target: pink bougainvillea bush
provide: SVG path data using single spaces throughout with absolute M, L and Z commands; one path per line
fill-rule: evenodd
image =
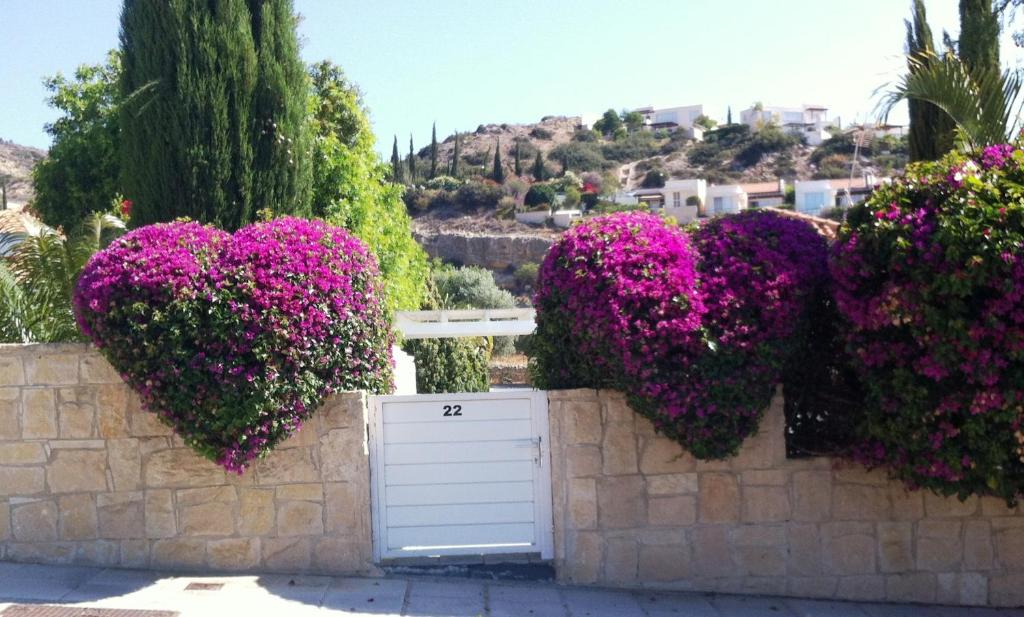
M 535 301 L 538 327 L 532 352 L 533 376 L 539 387 L 615 387 L 626 391 L 634 408 L 699 458 L 721 458 L 735 453 L 743 439 L 754 432 L 804 320 L 808 305 L 826 278 L 825 243 L 807 224 L 760 211 L 710 223 L 691 236 L 652 214 L 626 213 L 600 217 L 574 227 L 555 243 L 540 269 Z
M 885 466 L 913 486 L 927 487 L 945 494 L 992 493 L 1013 502 L 1024 488 L 1024 432 L 1021 427 L 1024 401 L 1024 152 L 1012 145 L 996 145 L 971 158 L 956 154 L 936 163 L 911 166 L 905 176 L 878 190 L 865 207 L 852 211 L 833 248 L 831 267 L 837 285 L 836 302 L 848 321 L 847 344 L 870 398 L 862 425 L 864 444 L 859 453 L 865 463 Z
M 155 413 L 198 452 L 232 471 L 241 472 L 253 461 L 299 429 L 328 393 L 349 390 L 388 391 L 391 384 L 390 331 L 383 312 L 376 263 L 366 247 L 344 230 L 321 222 L 285 218 L 244 227 L 232 235 L 190 221 L 145 226 L 124 236 L 90 259 L 79 280 L 73 303 L 79 325 L 140 396 L 145 408 Z

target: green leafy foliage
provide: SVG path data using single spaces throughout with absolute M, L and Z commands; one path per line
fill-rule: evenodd
M 79 66 L 71 79 L 60 74 L 44 79 L 44 85 L 49 93 L 48 104 L 60 113 L 60 118 L 45 127 L 53 141 L 47 158 L 40 161 L 33 170 L 33 183 L 36 195 L 32 207 L 50 227 L 76 231 L 90 213 L 106 211 L 119 190 L 118 171 L 119 128 L 117 115 L 120 98 L 117 81 L 120 70 L 120 58 L 117 52 L 110 51 L 104 64 Z
M 499 309 L 515 307 L 515 300 L 509 292 L 498 287 L 491 272 L 484 268 L 469 266 L 457 268 L 445 267 L 434 269 L 433 280 L 437 290 L 441 307 L 448 309 Z M 515 337 L 495 337 L 493 355 L 502 356 L 514 354 Z
M 406 352 L 414 356 L 416 361 L 416 376 L 417 392 L 423 394 L 435 393 L 486 392 L 490 389 L 488 365 L 489 357 L 488 343 L 485 339 L 478 337 L 467 338 L 419 339 L 407 341 L 403 347 Z

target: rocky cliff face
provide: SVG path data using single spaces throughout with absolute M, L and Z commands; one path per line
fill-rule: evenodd
M 462 232 L 449 232 L 427 233 L 417 231 L 413 235 L 430 256 L 452 263 L 484 267 L 497 273 L 510 273 L 517 266 L 527 263 L 540 263 L 544 258 L 552 243 L 552 239 L 538 236 L 477 234 Z

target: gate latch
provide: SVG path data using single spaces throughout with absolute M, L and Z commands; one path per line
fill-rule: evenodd
M 542 438 L 538 436 L 525 441 L 525 443 L 518 443 L 515 447 L 529 447 L 534 448 L 534 461 L 537 466 L 541 466 L 542 449 L 541 446 Z

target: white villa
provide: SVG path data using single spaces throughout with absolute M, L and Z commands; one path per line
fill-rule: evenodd
M 767 124 L 774 124 L 779 126 L 787 132 L 803 136 L 808 144 L 814 146 L 819 145 L 830 137 L 827 127 L 839 125 L 838 119 L 834 121 L 828 120 L 828 108 L 818 105 L 804 105 L 800 107 L 776 107 L 762 106 L 758 104 L 740 112 L 741 123 L 747 125 L 756 130 Z
M 795 196 L 795 210 L 802 213 L 816 215 L 825 210 L 840 206 L 847 207 L 864 201 L 880 184 L 890 181 L 886 178 L 878 179 L 871 174 L 866 174 L 862 177 L 850 179 L 837 179 L 798 181 L 794 182 Z

